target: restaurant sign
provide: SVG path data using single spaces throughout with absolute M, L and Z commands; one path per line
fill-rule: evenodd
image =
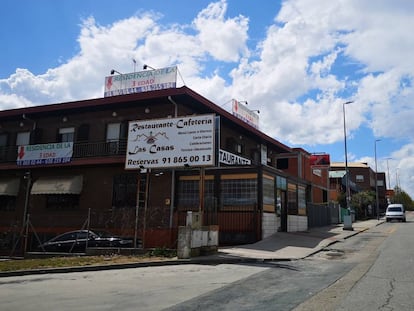
M 219 162 L 228 165 L 251 165 L 251 160 L 232 153 L 228 152 L 224 150 L 220 149 L 219 152 Z
M 189 167 L 214 166 L 214 152 L 215 148 L 214 131 L 215 116 L 212 114 L 204 115 L 184 117 L 133 121 L 129 122 L 127 150 L 125 169 L 161 168 L 176 167 Z

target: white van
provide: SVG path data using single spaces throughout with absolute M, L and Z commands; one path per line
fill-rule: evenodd
M 404 207 L 402 204 L 391 204 L 387 206 L 386 213 L 385 212 L 386 221 L 388 222 L 394 219 L 404 222 L 406 222 L 406 219 Z

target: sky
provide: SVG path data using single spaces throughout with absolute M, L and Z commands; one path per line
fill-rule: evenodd
M 133 0 L 2 0 L 0 24 L 1 53 L 0 62 L 0 110 L 26 107 L 103 97 L 105 76 L 113 69 L 125 73 L 141 70 L 144 63 L 156 68 L 179 66 L 178 86 L 185 85 L 225 109 L 231 110 L 231 99 L 247 102 L 250 109 L 260 111 L 259 128 L 266 134 L 291 147 L 300 147 L 311 153 L 329 153 L 332 162 L 345 162 L 344 123 L 346 128 L 348 162 L 367 162 L 374 171 L 376 161 L 378 172 L 386 172 L 388 188 L 394 188 L 397 184 L 414 199 L 414 40 L 412 34 L 414 27 L 414 1 L 406 0 L 272 0 L 196 0 L 155 0 L 151 1 Z

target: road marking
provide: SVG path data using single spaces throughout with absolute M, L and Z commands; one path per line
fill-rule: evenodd
M 396 231 L 396 227 L 395 226 L 391 227 L 388 231 L 387 229 L 386 233 L 391 234 L 395 232 Z

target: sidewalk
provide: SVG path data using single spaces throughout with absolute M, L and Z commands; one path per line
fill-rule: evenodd
M 343 230 L 343 224 L 316 228 L 312 228 L 308 231 L 304 232 L 295 232 L 293 233 L 279 232 L 263 240 L 253 244 L 230 247 L 226 247 L 220 248 L 217 254 L 212 256 L 219 257 L 228 259 L 234 257 L 259 260 L 291 260 L 302 259 L 307 257 L 340 240 L 345 239 L 376 226 L 383 223 L 384 220 L 371 219 L 366 221 L 359 221 L 352 224 L 353 230 Z
M 162 261 L 152 261 L 135 263 L 93 266 L 68 267 L 18 271 L 0 272 L 0 277 L 19 276 L 33 274 L 60 273 L 91 271 L 145 267 L 185 264 L 212 264 L 254 262 L 271 261 L 282 261 L 302 259 L 318 252 L 324 248 L 341 240 L 346 239 L 383 223 L 383 219 L 379 220 L 373 219 L 365 221 L 359 221 L 352 224 L 353 230 L 343 230 L 343 224 L 316 228 L 312 228 L 308 231 L 291 233 L 279 232 L 263 240 L 253 244 L 219 248 L 217 253 L 210 255 L 195 257 L 188 259 L 177 259 Z

